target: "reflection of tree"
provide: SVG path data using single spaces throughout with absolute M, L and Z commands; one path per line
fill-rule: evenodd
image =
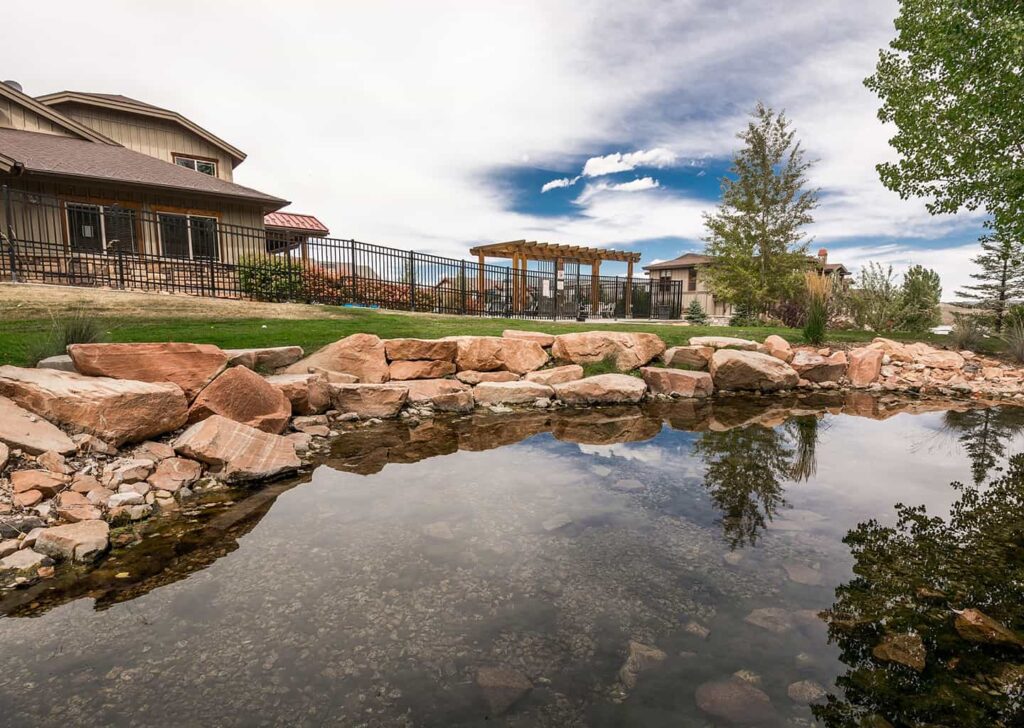
M 1007 441 L 1024 428 L 1024 408 L 1014 407 L 998 407 L 994 408 L 974 409 L 960 412 L 948 411 L 943 415 L 944 429 L 955 434 L 971 461 L 974 483 L 980 486 L 989 476 L 990 472 L 1005 455 Z
M 751 425 L 720 432 L 706 432 L 694 445 L 694 453 L 704 460 L 705 468 L 705 485 L 714 503 L 723 512 L 723 526 L 732 547 L 753 544 L 761 530 L 784 502 L 782 481 L 789 479 L 792 469 L 793 450 L 784 430 Z
M 1024 627 L 1024 454 L 1010 458 L 1007 475 L 992 482 L 987 489 L 953 483 L 961 493 L 949 520 L 928 516 L 923 507 L 898 507 L 899 519 L 896 527 L 885 527 L 874 521 L 859 526 L 846 537 L 855 559 L 854 578 L 836 590 L 836 603 L 827 611 L 830 639 L 838 644 L 848 671 L 836 681 L 844 694 L 815 709 L 816 716 L 830 726 L 884 725 L 879 716 L 894 725 L 991 726 L 1024 725 L 1024 650 L 1010 643 L 962 636 L 955 623 L 959 611 L 976 608 L 995 621 L 1017 632 Z M 879 660 L 873 652 L 885 635 L 919 635 L 925 652 L 924 670 L 917 671 L 897 662 Z

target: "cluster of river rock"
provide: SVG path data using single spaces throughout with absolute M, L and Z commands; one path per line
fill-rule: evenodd
M 761 342 L 725 337 L 693 337 L 688 345 L 669 348 L 654 334 L 599 331 L 558 335 L 510 330 L 500 337 L 462 336 L 439 339 L 383 339 L 369 334 L 350 335 L 306 357 L 300 347 L 236 350 L 186 343 L 122 344 L 80 344 L 34 368 L 0 366 L 0 573 L 9 573 L 0 586 L 22 586 L 53 575 L 53 560 L 92 562 L 109 548 L 110 527 L 179 507 L 182 498 L 227 484 L 267 480 L 298 471 L 341 432 L 343 421 L 371 425 L 380 417 L 430 418 L 436 413 L 467 413 L 482 407 L 501 414 L 517 407 L 540 408 L 638 403 L 645 398 L 705 398 L 717 391 L 785 392 L 790 390 L 851 388 L 967 396 L 977 399 L 1024 398 L 1020 370 L 989 358 L 882 339 L 852 350 L 794 348 L 778 335 Z M 623 372 L 584 377 L 584 366 L 599 361 Z

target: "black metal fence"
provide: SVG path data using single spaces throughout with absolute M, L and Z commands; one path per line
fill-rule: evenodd
M 214 297 L 364 306 L 437 313 L 548 319 L 575 318 L 680 318 L 694 299 L 709 313 L 712 302 L 708 293 L 685 291 L 683 282 L 589 275 L 577 261 L 565 260 L 559 272 L 553 263 L 523 272 L 512 268 L 395 249 L 353 240 L 286 235 L 258 228 L 227 224 L 216 218 L 180 212 L 67 200 L 2 187 L 0 280 L 150 291 L 162 291 Z

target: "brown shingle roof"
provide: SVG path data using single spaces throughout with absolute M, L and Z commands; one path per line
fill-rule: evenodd
M 705 255 L 693 253 L 686 253 L 674 259 L 651 264 L 643 267 L 644 270 L 653 270 L 672 269 L 711 262 L 711 257 Z
M 288 204 L 286 200 L 240 185 L 207 175 L 121 147 L 55 135 L 0 128 L 0 154 L 11 158 L 28 173 L 84 178 L 94 180 L 177 190 L 203 195 L 243 199 L 263 203 L 266 209 L 275 210 Z

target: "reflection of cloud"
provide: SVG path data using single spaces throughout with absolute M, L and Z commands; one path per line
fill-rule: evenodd
M 650 446 L 632 447 L 626 444 L 597 445 L 577 444 L 581 453 L 607 458 L 616 457 L 641 462 L 653 463 L 662 461 L 662 448 Z

